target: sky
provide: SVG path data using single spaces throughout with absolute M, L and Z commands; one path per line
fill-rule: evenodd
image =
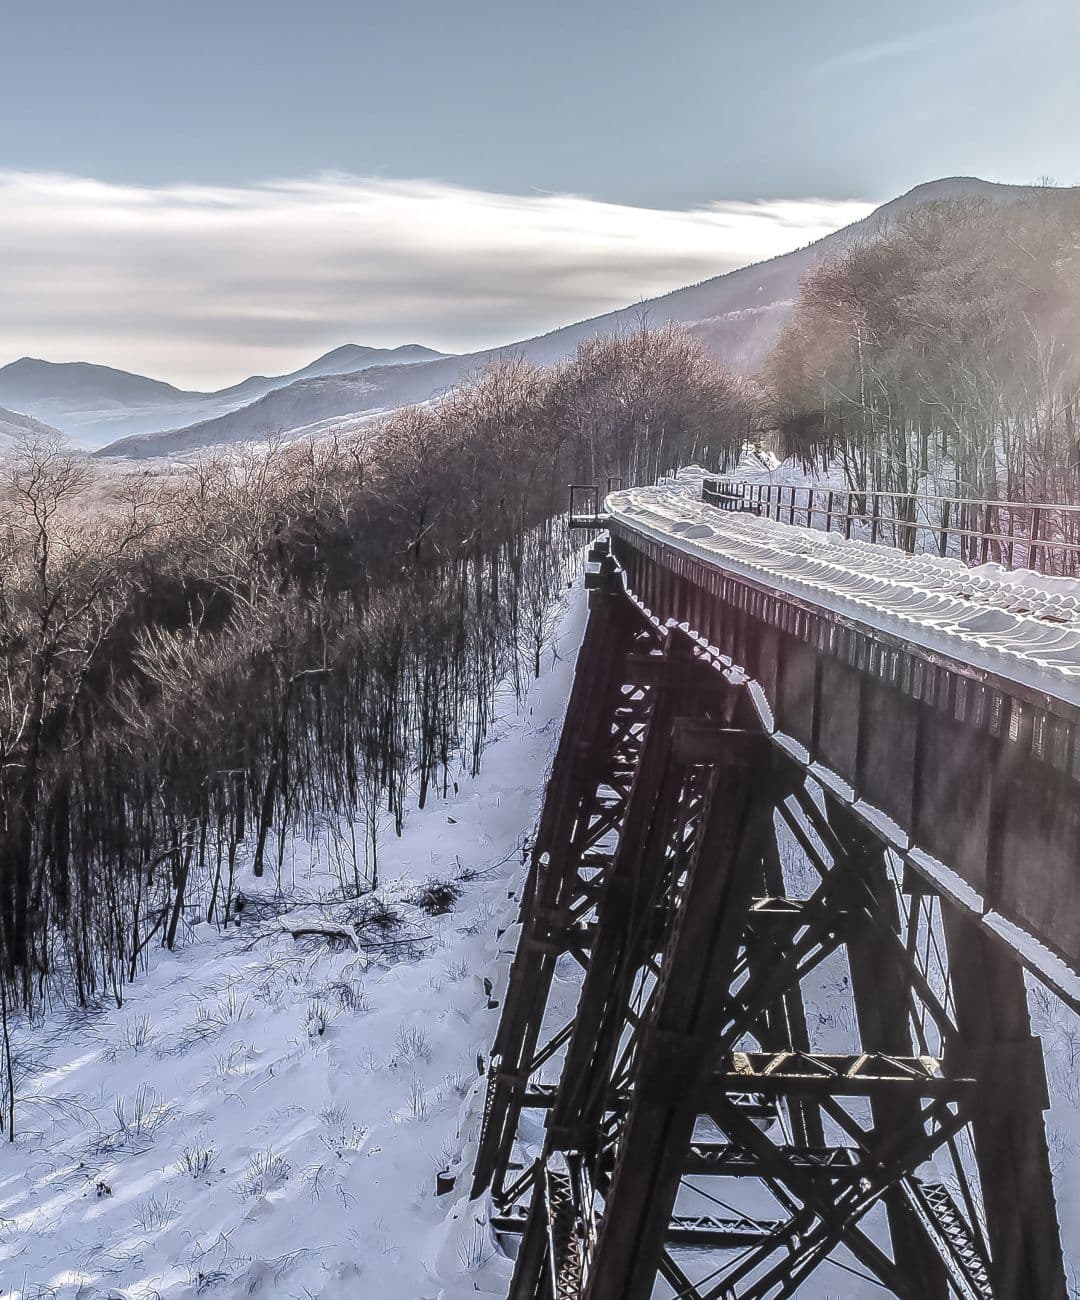
M 957 173 L 1010 182 L 1080 182 L 1076 124 L 1080 121 L 1080 0 L 906 0 L 902 6 L 851 0 L 665 0 L 550 0 L 526 5 L 515 0 L 305 0 L 34 0 L 0 0 L 0 364 L 23 354 L 104 362 L 201 387 L 291 368 L 344 341 L 390 346 L 413 340 L 455 352 L 507 342 L 796 247 L 923 181 Z

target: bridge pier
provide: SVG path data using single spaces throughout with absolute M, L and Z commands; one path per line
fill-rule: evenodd
M 901 932 L 896 893 L 888 872 L 883 848 L 854 817 L 840 809 L 832 809 L 832 820 L 839 838 L 856 860 L 848 877 L 848 906 L 852 918 L 847 935 L 847 953 L 860 1039 L 864 1049 L 903 1057 L 917 1053 L 928 1045 L 913 1042 L 910 1014 L 913 1004 L 910 971 L 882 942 L 881 924 L 898 937 Z M 919 1293 L 928 1300 L 945 1300 L 949 1292 L 945 1264 L 901 1187 L 893 1186 L 884 1197 L 893 1249 L 897 1260 L 905 1262 Z M 919 1099 L 899 1092 L 872 1099 L 874 1126 L 885 1131 L 903 1128 L 919 1122 Z
M 1003 948 L 951 905 L 943 909 L 953 996 L 959 1033 L 955 1054 L 959 1068 L 977 1070 L 983 1085 L 976 1100 L 972 1125 L 980 1179 L 982 1183 L 995 1293 L 1001 1296 L 1037 1295 L 1052 1300 L 1064 1300 L 1067 1291 L 1059 1240 L 1059 1230 L 1043 1113 L 1049 1106 L 1041 1040 L 1032 1036 L 1023 970 Z

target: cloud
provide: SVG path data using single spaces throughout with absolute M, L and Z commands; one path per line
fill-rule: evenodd
M 891 40 L 868 44 L 841 51 L 837 55 L 816 64 L 812 70 L 815 75 L 831 75 L 923 52 L 951 42 L 957 38 L 986 29 L 990 24 L 990 19 L 980 19 L 964 23 L 952 23 L 915 31 Z
M 1063 13 L 1074 12 L 1075 0 L 1004 0 L 1003 7 L 994 12 L 987 12 L 973 19 L 951 22 L 910 30 L 892 39 L 842 49 L 834 56 L 819 62 L 810 69 L 810 75 L 817 78 L 845 73 L 885 62 L 908 59 L 914 55 L 931 53 L 939 48 L 955 67 L 958 60 L 970 60 L 1016 43 L 1018 20 L 1027 35 L 1044 21 L 1056 21 Z M 910 70 L 910 63 L 902 66 L 903 70 Z
M 252 372 L 280 373 L 345 340 L 386 346 L 415 341 L 457 352 L 491 346 L 620 306 L 798 247 L 866 214 L 870 205 L 854 201 L 719 202 L 684 212 L 630 207 L 556 193 L 521 196 L 483 192 L 427 181 L 394 181 L 333 175 L 239 187 L 119 185 L 63 175 L 0 171 L 0 363 L 25 353 L 60 360 L 85 359 L 132 369 L 188 385 L 217 386 Z

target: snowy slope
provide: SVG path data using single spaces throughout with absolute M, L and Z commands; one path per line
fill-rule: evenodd
M 61 438 L 64 436 L 57 429 L 22 413 L 0 407 L 0 452 L 15 445 L 23 438 Z
M 484 984 L 508 964 L 517 904 L 511 897 L 522 879 L 522 838 L 535 821 L 585 615 L 583 595 L 576 591 L 542 678 L 519 708 L 507 693 L 480 778 L 461 782 L 459 794 L 411 815 L 403 837 L 386 843 L 378 901 L 401 919 L 389 927 L 373 904 L 334 903 L 341 838 L 289 843 L 279 899 L 271 882 L 242 881 L 249 902 L 238 930 L 199 925 L 185 948 L 156 956 L 150 974 L 129 989 L 123 1006 L 86 1013 L 57 1011 L 17 1045 L 24 1075 L 16 1146 L 0 1154 L 0 1296 L 5 1300 L 221 1296 L 318 1297 L 322 1300 L 454 1300 L 481 1287 L 502 1296 L 511 1266 L 456 1192 L 435 1198 L 436 1170 L 470 1161 L 485 1081 L 478 1076 L 477 1058 L 488 1053 L 498 1012 L 488 1008 Z M 432 917 L 416 904 L 417 889 L 432 876 L 458 881 L 463 893 L 452 911 Z M 360 952 L 349 939 L 293 938 L 289 930 L 334 928 L 360 938 Z
M 692 471 L 674 482 L 616 493 L 607 499 L 607 510 L 616 518 L 654 538 L 693 553 L 729 571 L 851 617 L 859 622 L 977 666 L 1075 705 L 1080 705 L 1080 581 L 1019 570 L 1010 572 L 992 563 L 969 569 L 956 559 L 906 553 L 884 546 L 741 513 L 721 511 L 700 500 L 701 473 Z
M 240 881 L 248 900 L 239 929 L 196 925 L 185 948 L 155 954 L 149 974 L 128 989 L 123 1007 L 76 1013 L 59 1008 L 15 1043 L 22 1074 L 16 1145 L 0 1152 L 0 1300 L 182 1300 L 257 1296 L 295 1300 L 494 1300 L 505 1296 L 512 1267 L 487 1228 L 484 1204 L 466 1197 L 486 1081 L 478 1075 L 478 1057 L 486 1062 L 499 1012 L 488 1007 L 485 978 L 500 997 L 517 935 L 517 893 L 523 876 L 523 838 L 535 823 L 584 621 L 584 593 L 574 591 L 542 676 L 519 708 L 509 691 L 502 698 L 483 772 L 447 800 L 410 814 L 402 840 L 387 839 L 379 863 L 386 884 L 373 901 L 340 902 L 339 873 L 350 870 L 351 840 L 339 832 L 287 843 L 282 880 Z M 1080 1222 L 1080 1026 L 1054 999 L 1037 993 L 1032 1007 L 1048 1051 L 1050 1140 L 1072 1279 L 1080 1245 L 1069 1226 Z M 823 965 L 809 1001 L 821 1050 L 854 1050 L 854 1026 L 833 1013 L 848 1000 L 843 962 Z M 799 1293 L 809 1300 L 866 1300 L 882 1292 L 838 1266 L 827 1266 Z M 456 882 L 462 895 L 449 913 L 432 916 L 417 903 L 431 878 Z M 555 1019 L 577 996 L 570 974 L 553 988 Z M 446 1167 L 458 1178 L 454 1191 L 437 1198 L 434 1175 Z M 337 932 L 334 942 L 293 932 Z

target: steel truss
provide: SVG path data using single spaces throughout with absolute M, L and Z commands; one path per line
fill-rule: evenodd
M 493 1224 L 518 1251 L 510 1300 L 720 1300 L 790 1296 L 827 1259 L 911 1300 L 1066 1297 L 1043 1113 L 1047 1105 L 1040 1044 L 1030 1034 L 1022 971 L 1011 954 L 900 866 L 866 826 L 769 742 L 741 693 L 678 628 L 658 629 L 623 596 L 602 544 L 592 553 L 590 615 L 522 902 L 521 929 L 493 1054 L 473 1194 L 491 1193 Z M 549 1005 L 559 961 L 571 961 L 583 971 L 575 1009 L 561 1018 Z M 824 1024 L 816 1005 L 827 988 L 832 1019 Z

